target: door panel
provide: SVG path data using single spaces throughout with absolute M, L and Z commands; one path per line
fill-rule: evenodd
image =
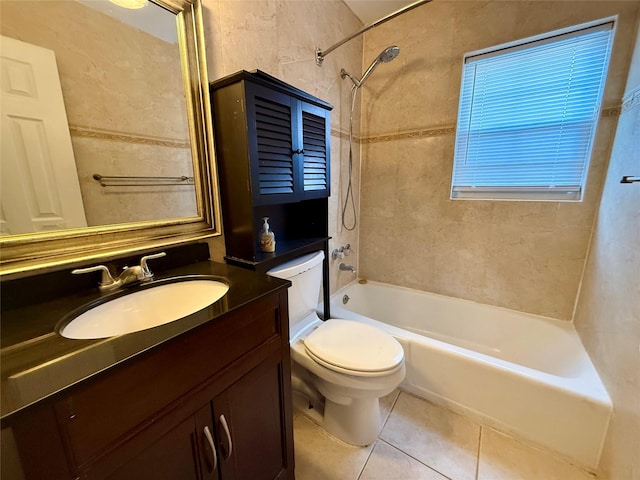
M 283 422 L 283 400 L 280 395 L 282 382 L 282 370 L 278 355 L 271 357 L 234 384 L 230 388 L 214 399 L 214 413 L 218 442 L 222 477 L 226 480 L 274 480 L 286 469 L 286 453 Z M 229 430 L 229 439 L 224 428 L 222 417 L 226 420 Z
M 198 446 L 198 432 L 195 417 L 190 417 L 168 432 L 112 475 L 107 478 L 111 480 L 130 480 L 147 478 L 157 480 L 199 480 L 203 478 L 218 478 L 216 477 L 203 477 L 200 472 Z
M 251 170 L 254 204 L 270 204 L 295 200 L 296 192 L 300 183 L 299 172 L 295 170 L 294 157 L 294 150 L 299 148 L 292 125 L 295 125 L 297 112 L 292 106 L 292 98 L 257 85 L 247 84 L 247 112 L 252 166 Z
M 4 222 L 2 233 L 15 234 L 83 227 L 87 226 L 59 77 L 54 51 L 2 36 L 1 41 L 0 85 L 2 105 L 2 145 L 1 156 L 2 214 Z
M 301 110 L 300 115 L 302 123 L 303 160 L 301 164 L 302 170 L 303 195 L 304 199 L 317 198 L 323 198 L 330 195 L 330 153 L 329 149 L 330 141 L 329 111 L 301 102 L 300 106 Z

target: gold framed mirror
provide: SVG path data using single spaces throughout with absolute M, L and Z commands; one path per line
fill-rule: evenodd
M 25 29 L 10 14 L 22 15 L 22 21 L 33 21 L 36 16 L 27 8 L 74 8 L 54 23 L 51 12 L 38 11 L 42 22 L 52 22 L 51 28 L 33 27 L 37 37 L 31 43 L 43 43 L 42 37 L 55 26 L 63 31 L 82 25 L 89 39 L 76 32 L 66 34 L 75 44 L 56 53 L 68 121 L 48 123 L 68 127 L 72 160 L 74 153 L 80 194 L 68 204 L 85 206 L 78 224 L 59 217 L 57 210 L 61 201 L 48 188 L 29 187 L 26 199 L 2 198 L 2 217 L 0 221 L 4 234 L 0 236 L 0 275 L 6 279 L 54 270 L 68 264 L 96 262 L 122 255 L 194 241 L 221 234 L 217 180 L 204 39 L 201 0 L 148 0 L 145 9 L 153 9 L 164 18 L 146 22 L 155 25 L 164 23 L 174 30 L 168 40 L 144 27 L 128 25 L 132 12 L 103 0 L 107 12 L 106 25 L 96 23 L 104 12 L 95 12 L 96 0 L 67 0 L 55 2 L 1 0 L 2 19 L 3 93 L 15 83 L 18 89 L 42 91 L 54 82 L 44 82 L 42 88 L 16 67 L 24 62 L 13 62 L 5 54 L 12 39 L 25 42 Z M 13 114 L 10 103 L 3 98 L 3 146 L 6 133 L 22 138 L 19 152 L 3 149 L 2 192 L 10 191 L 25 168 L 19 161 L 30 155 L 41 160 L 44 166 L 30 169 L 45 180 L 67 170 L 63 167 L 47 165 L 48 149 L 34 149 L 37 139 L 45 136 L 35 127 L 13 121 L 24 116 Z M 44 223 L 21 230 L 6 228 L 9 209 L 20 210 L 38 203 L 34 217 L 43 217 Z M 84 91 L 73 74 L 62 74 L 67 65 L 81 65 L 82 75 L 99 82 L 89 84 L 89 95 L 71 101 L 65 94 Z M 109 51 L 104 55 L 79 53 L 75 48 L 84 44 Z M 142 31 L 143 40 L 130 40 L 130 34 L 118 31 L 122 27 Z M 169 45 L 175 52 L 166 55 L 155 47 L 153 41 Z M 173 70 L 167 78 L 158 73 L 158 64 Z M 88 98 L 103 97 L 101 107 L 92 107 Z M 132 108 L 124 112 L 113 107 L 119 102 Z M 125 55 L 131 51 L 132 58 L 110 57 L 112 52 Z M 125 21 L 108 14 L 108 9 L 125 16 Z M 140 91 L 142 96 L 134 98 L 127 96 L 131 91 Z M 178 169 L 170 163 L 179 157 L 182 163 Z M 128 165 L 129 171 L 120 171 L 116 165 Z M 5 164 L 5 159 L 15 159 L 16 166 Z M 63 194 L 72 191 L 73 187 L 63 186 Z M 78 10 L 82 18 L 68 18 Z M 104 181 L 111 177 L 116 179 L 115 185 Z M 15 215 L 19 224 L 25 215 Z M 174 209 L 179 204 L 188 205 L 182 209 Z M 106 86 L 97 85 L 104 80 Z

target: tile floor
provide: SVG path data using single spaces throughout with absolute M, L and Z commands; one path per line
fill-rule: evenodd
M 396 391 L 382 399 L 383 428 L 377 441 L 368 447 L 361 448 L 348 445 L 329 435 L 306 416 L 296 411 L 294 415 L 294 437 L 297 480 L 561 480 L 595 480 L 592 475 L 550 455 L 479 424 L 463 416 L 406 393 Z

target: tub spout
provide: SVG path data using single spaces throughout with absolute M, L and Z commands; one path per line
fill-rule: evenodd
M 349 271 L 355 274 L 356 272 L 356 271 L 355 267 L 352 266 L 341 262 L 339 265 L 339 270 L 345 271 Z

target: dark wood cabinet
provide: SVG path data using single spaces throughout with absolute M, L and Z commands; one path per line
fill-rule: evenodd
M 330 115 L 331 105 L 260 71 L 251 73 L 243 71 L 210 84 L 216 130 L 217 160 L 222 179 L 221 186 L 224 197 L 230 194 L 229 190 L 239 187 L 248 194 L 246 199 L 254 206 L 296 202 L 316 198 L 327 198 L 330 194 Z
M 247 129 L 249 146 L 249 160 L 254 205 L 265 205 L 328 197 L 330 193 L 329 110 L 285 93 L 246 81 L 245 88 Z M 230 100 L 225 95 L 233 92 L 225 92 L 221 90 L 213 103 L 220 106 L 221 115 L 225 112 L 223 105 Z
M 260 71 L 252 72 L 242 71 L 211 84 L 211 94 L 216 136 L 216 152 L 219 176 L 227 257 L 257 263 L 274 259 L 308 244 L 327 238 L 327 199 L 330 194 L 330 117 L 331 105 Z M 259 236 L 263 217 L 270 217 L 269 223 L 276 236 L 276 252 L 265 254 L 259 250 Z
M 12 420 L 11 425 L 27 479 L 126 479 L 281 480 L 294 478 L 290 372 L 286 290 L 264 297 L 193 329 L 37 404 Z
M 111 480 L 123 480 L 149 478 L 156 480 L 167 480 L 182 479 L 186 480 L 219 479 L 219 473 L 215 462 L 217 458 L 211 425 L 211 409 L 209 403 L 198 411 L 176 425 L 171 427 L 162 435 L 129 461 L 125 463 L 112 474 L 107 477 Z
M 281 371 L 278 358 L 272 356 L 263 363 L 214 399 L 213 406 L 217 433 L 220 468 L 223 479 L 270 479 L 283 478 L 282 466 L 285 459 L 282 452 L 287 452 L 282 443 L 283 437 L 282 412 L 279 392 L 282 384 Z

